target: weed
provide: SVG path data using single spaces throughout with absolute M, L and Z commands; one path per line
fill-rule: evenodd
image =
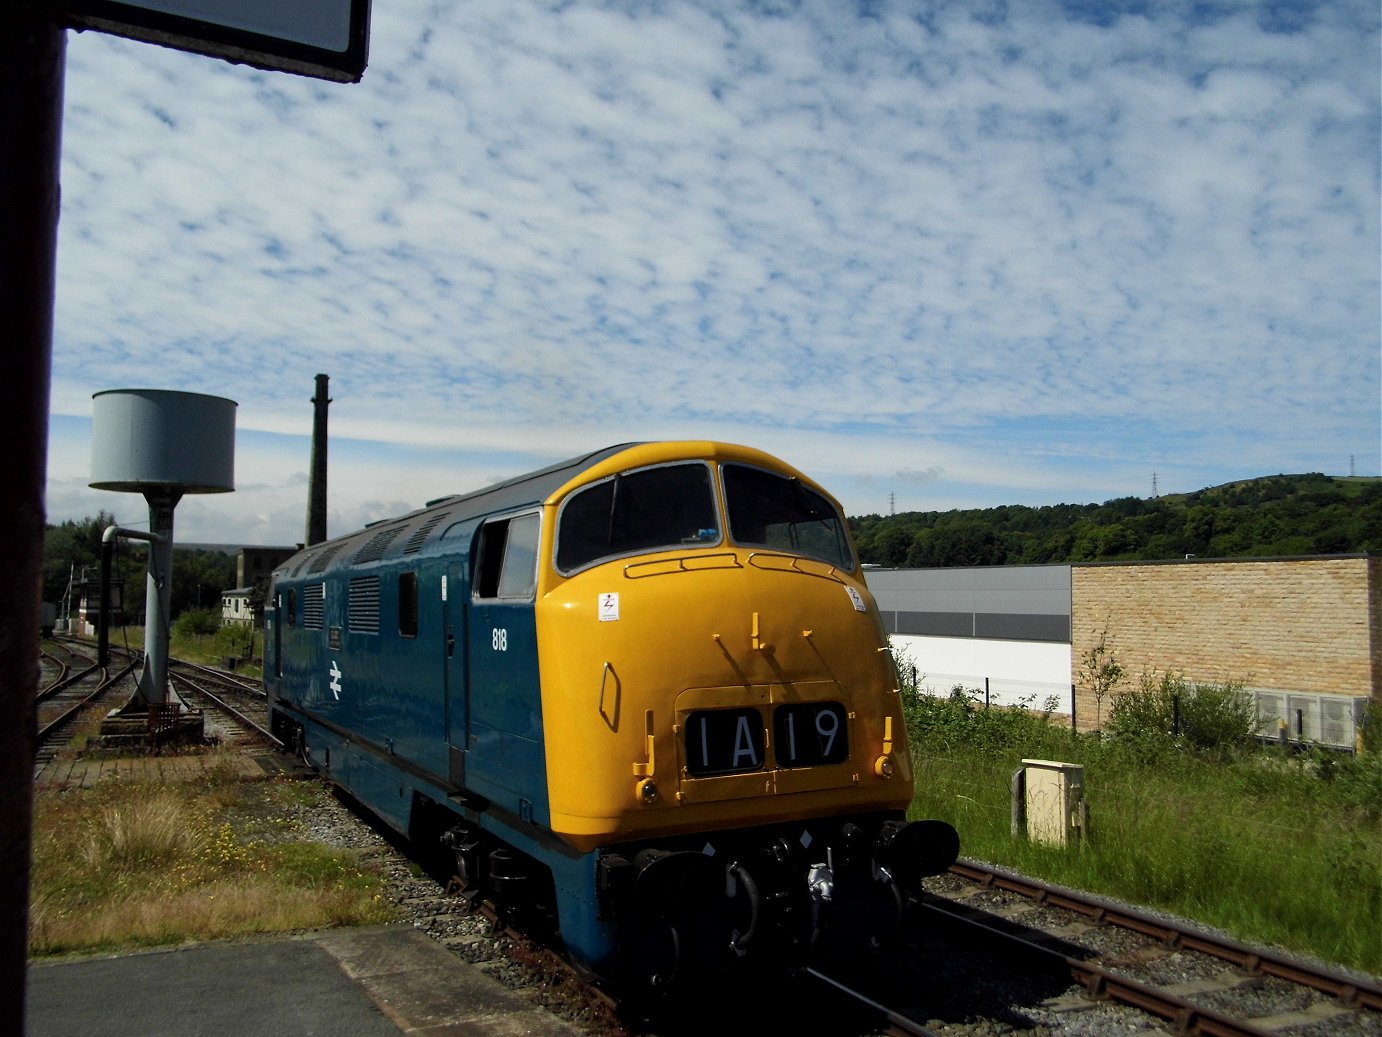
M 248 934 L 381 922 L 393 917 L 381 874 L 360 866 L 353 854 L 300 838 L 292 813 L 309 810 L 330 793 L 310 783 L 283 781 L 231 782 L 214 774 L 205 781 L 183 785 L 106 781 L 92 788 L 40 794 L 37 798 L 30 912 L 30 950 L 36 957 L 82 950 L 106 950 Z

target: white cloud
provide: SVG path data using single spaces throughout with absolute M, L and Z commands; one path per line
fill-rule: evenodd
M 233 397 L 242 433 L 271 433 L 239 459 L 240 489 L 180 507 L 178 521 L 201 540 L 292 543 L 302 536 L 311 398 L 315 373 L 331 374 L 332 529 L 625 438 L 720 437 L 764 447 L 800 464 L 858 512 L 936 507 L 1091 500 L 1149 492 L 1154 469 L 1165 492 L 1280 471 L 1379 472 L 1379 17 L 1375 7 L 1344 0 L 1280 12 L 1267 5 L 1210 13 L 1170 4 L 1137 16 L 1051 3 L 983 13 L 968 5 L 883 4 L 868 18 L 828 2 L 767 6 L 678 0 L 650 9 L 598 2 L 426 5 L 410 0 L 376 8 L 365 80 L 344 86 L 244 68 L 86 32 L 69 41 L 52 412 L 87 418 L 92 392 L 135 385 Z M 50 456 L 49 520 L 87 515 L 86 471 L 62 432 Z

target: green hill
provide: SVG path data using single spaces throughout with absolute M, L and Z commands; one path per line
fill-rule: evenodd
M 1031 507 L 1016 505 L 982 509 L 850 517 L 863 562 L 892 567 L 942 567 L 1179 559 L 1189 556 L 1223 558 L 1382 553 L 1382 480 L 1371 477 L 1335 477 L 1314 474 L 1280 475 L 1230 483 L 1190 493 L 1149 498 L 1120 498 L 1097 504 Z

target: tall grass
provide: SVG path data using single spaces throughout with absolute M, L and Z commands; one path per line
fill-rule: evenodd
M 170 632 L 169 655 L 175 659 L 206 665 L 221 665 L 227 657 L 237 658 L 237 671 L 256 678 L 262 674 L 264 630 L 231 626 L 223 627 L 209 626 L 201 621 L 205 609 L 195 615 L 186 614 L 174 623 Z M 145 629 L 141 626 L 124 626 L 111 629 L 108 636 L 111 645 L 138 652 L 145 648 Z
M 1243 941 L 1276 945 L 1382 976 L 1382 755 L 1342 756 L 1256 748 L 1221 751 L 1198 750 L 1174 738 L 1078 736 L 1033 710 L 985 710 L 964 694 L 947 699 L 913 698 L 909 704 L 909 726 L 919 782 L 912 816 L 947 819 L 960 833 L 963 854 L 1053 882 L 1180 914 L 1225 930 Z M 1033 843 L 1011 834 L 1011 778 L 1025 757 L 1082 764 L 1090 822 L 1086 835 L 1069 849 Z
M 362 868 L 351 853 L 330 848 L 302 836 L 293 818 L 310 812 L 314 800 L 327 794 L 318 786 L 298 781 L 210 782 L 179 785 L 106 781 L 92 788 L 42 792 L 37 796 L 30 912 L 30 952 L 36 956 L 182 942 L 263 933 L 382 922 L 395 916 L 382 876 Z

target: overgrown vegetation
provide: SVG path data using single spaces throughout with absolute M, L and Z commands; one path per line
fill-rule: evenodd
M 263 631 L 246 625 L 222 625 L 219 610 L 191 610 L 185 612 L 174 622 L 171 633 L 170 651 L 177 658 L 200 663 L 218 665 L 228 658 L 253 661 L 262 660 Z
M 350 851 L 327 848 L 305 833 L 296 817 L 307 816 L 327 793 L 321 785 L 292 779 L 249 781 L 228 778 L 213 765 L 199 784 L 125 783 L 107 780 L 91 788 L 41 791 L 37 794 L 30 916 L 30 949 L 38 957 L 85 951 L 105 951 L 260 933 L 379 923 L 396 917 L 382 876 L 363 867 Z
M 1188 682 L 1181 673 L 1158 674 L 1145 673 L 1140 676 L 1138 688 L 1115 695 L 1111 713 L 1103 729 L 1108 736 L 1133 744 L 1149 743 L 1155 751 L 1162 749 L 1168 739 L 1174 744 L 1211 753 L 1225 751 L 1232 752 L 1250 749 L 1257 743 L 1255 702 L 1241 683 L 1207 684 Z
M 1015 505 L 984 509 L 861 516 L 849 519 L 864 562 L 893 567 L 938 567 L 1180 559 L 1192 555 L 1203 557 L 1261 557 L 1382 552 L 1382 479 L 1311 474 L 1270 476 L 1174 496 L 1114 499 L 1101 504 L 1030 507 Z
M 236 659 L 236 670 L 252 676 L 261 675 L 264 631 L 242 625 L 219 626 L 219 613 L 212 614 L 209 610 L 190 610 L 174 621 L 170 634 L 169 654 L 175 659 L 206 665 L 221 666 L 230 658 Z M 145 644 L 145 628 L 138 626 L 122 626 L 111 629 L 109 636 L 111 645 L 142 652 Z
M 1319 750 L 1291 751 L 1257 744 L 1237 687 L 1189 685 L 1176 675 L 1143 678 L 1135 689 L 1115 695 L 1109 726 L 1102 736 L 1076 734 L 1038 709 L 983 709 L 975 693 L 957 688 L 948 699 L 908 694 L 907 715 L 918 782 L 911 816 L 944 818 L 961 834 L 962 854 L 1063 885 L 1174 912 L 1223 929 L 1241 940 L 1279 946 L 1382 975 L 1382 754 L 1340 755 Z M 1011 778 L 1023 759 L 1045 759 L 1083 765 L 1090 827 L 1069 850 L 1012 837 Z

